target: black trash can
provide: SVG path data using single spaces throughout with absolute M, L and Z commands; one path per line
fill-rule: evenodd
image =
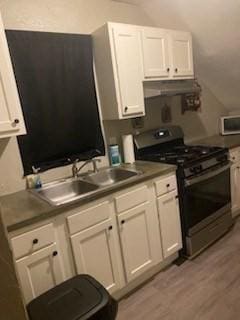
M 32 301 L 28 304 L 27 308 L 30 320 L 85 320 L 89 319 L 94 320 L 113 320 L 116 318 L 118 306 L 117 302 L 113 299 L 102 285 L 89 275 L 79 275 L 66 281 L 43 294 Z

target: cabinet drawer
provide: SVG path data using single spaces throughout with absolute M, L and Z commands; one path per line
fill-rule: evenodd
M 17 259 L 30 254 L 34 252 L 55 242 L 55 238 L 54 229 L 52 224 L 49 224 L 42 227 L 36 229 L 32 231 L 27 232 L 19 236 L 15 237 L 11 239 L 12 246 L 14 257 Z
M 177 187 L 176 176 L 174 175 L 161 179 L 157 180 L 155 183 L 156 190 L 157 196 L 159 196 L 174 190 L 178 188 Z
M 115 201 L 116 207 L 117 212 L 122 212 L 132 208 L 147 201 L 148 201 L 148 189 L 146 186 L 142 186 L 132 191 L 128 191 L 128 192 L 115 197 Z
M 108 201 L 107 201 L 105 202 L 104 202 L 89 208 L 78 213 L 67 218 L 70 234 L 72 234 L 78 232 L 94 225 L 109 218 L 110 214 L 110 206 Z

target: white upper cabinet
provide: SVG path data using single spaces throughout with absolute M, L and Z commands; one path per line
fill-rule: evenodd
M 143 64 L 145 80 L 171 80 L 176 78 L 181 79 L 194 78 L 193 62 L 192 41 L 191 34 L 187 32 L 167 30 L 166 29 L 150 28 L 146 27 L 142 29 Z
M 142 62 L 141 39 L 141 32 L 138 27 L 128 25 L 113 23 L 108 23 L 98 30 L 93 34 L 94 44 L 95 65 L 103 116 L 104 120 L 124 119 L 141 116 L 145 115 L 145 111 L 143 89 L 143 71 Z
M 2 138 L 24 134 L 25 134 L 25 127 L 21 108 L 18 93 L 15 79 L 11 62 L 8 46 L 1 17 L 0 15 L 0 75 L 0 138 Z
M 163 29 L 151 28 L 144 28 L 142 31 L 142 39 L 143 55 L 144 77 L 147 78 L 161 78 L 165 79 L 170 77 L 170 63 L 169 48 L 168 41 L 169 43 L 167 31 Z
M 193 60 L 192 39 L 190 32 L 172 31 L 171 30 L 169 40 L 170 38 L 170 46 L 171 62 L 172 66 L 171 73 L 173 78 L 193 78 L 194 76 Z
M 114 120 L 140 117 L 145 115 L 145 111 L 143 87 L 144 81 L 172 80 L 189 79 L 194 78 L 192 41 L 191 34 L 186 32 L 116 23 L 107 23 L 93 33 L 94 52 L 94 56 L 96 75 L 96 81 L 101 105 L 102 115 L 104 120 Z
M 121 25 L 117 25 L 112 28 L 116 62 L 119 85 L 119 99 L 121 108 L 120 112 L 122 116 L 137 115 L 144 115 L 144 100 L 142 90 L 143 90 L 142 83 L 143 76 L 142 71 L 141 61 L 140 38 L 140 34 L 139 30 L 132 27 Z

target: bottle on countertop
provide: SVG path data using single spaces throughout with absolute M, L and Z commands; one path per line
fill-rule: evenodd
M 33 166 L 32 168 L 33 174 L 27 176 L 27 187 L 30 189 L 38 189 L 42 187 L 42 184 L 41 179 L 39 174 L 39 170 L 41 169 L 37 168 L 37 169 Z
M 109 148 L 109 155 L 111 166 L 119 166 L 121 163 L 121 158 L 119 150 L 119 146 L 116 144 L 112 145 L 110 145 Z

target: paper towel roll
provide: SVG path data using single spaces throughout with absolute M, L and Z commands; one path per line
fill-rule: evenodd
M 125 163 L 129 163 L 131 164 L 135 162 L 134 146 L 133 143 L 133 137 L 130 133 L 129 135 L 123 135 L 122 138 L 123 143 L 124 161 Z

